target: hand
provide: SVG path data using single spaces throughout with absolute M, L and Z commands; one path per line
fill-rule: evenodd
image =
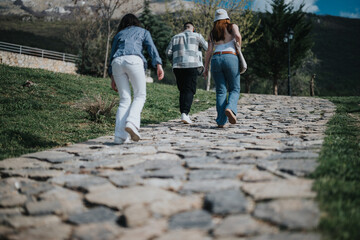
M 114 79 L 113 74 L 111 77 L 111 86 L 114 91 L 118 92 L 118 90 L 115 82 Z
M 203 76 L 206 80 L 208 76 L 208 70 L 209 69 L 205 68 L 203 74 Z
M 162 80 L 164 77 L 164 72 L 161 64 L 157 64 L 157 72 L 158 80 Z

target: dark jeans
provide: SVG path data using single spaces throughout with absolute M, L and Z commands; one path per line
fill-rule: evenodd
M 196 92 L 196 88 L 197 80 L 198 73 L 197 68 L 174 68 L 173 70 L 176 77 L 177 85 L 180 92 L 180 97 L 179 101 L 180 105 L 180 112 L 183 113 L 188 114 L 190 111 L 193 100 L 193 97 Z

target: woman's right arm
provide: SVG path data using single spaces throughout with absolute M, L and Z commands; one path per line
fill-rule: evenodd
M 208 48 L 205 55 L 205 67 L 204 72 L 203 74 L 205 78 L 207 77 L 209 68 L 210 60 L 211 59 L 214 45 L 212 41 L 211 40 L 210 36 L 209 34 L 208 41 Z

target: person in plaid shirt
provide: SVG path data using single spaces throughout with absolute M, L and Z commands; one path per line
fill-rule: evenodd
M 172 61 L 173 72 L 174 72 L 176 79 L 178 88 L 180 92 L 180 96 L 179 103 L 180 101 L 181 122 L 188 124 L 192 123 L 189 114 L 193 100 L 193 97 L 196 92 L 197 77 L 204 69 L 202 58 L 201 47 L 206 51 L 208 47 L 208 44 L 201 34 L 195 32 L 193 23 L 188 22 L 184 24 L 184 31 L 174 36 L 171 40 L 166 50 L 166 54 Z

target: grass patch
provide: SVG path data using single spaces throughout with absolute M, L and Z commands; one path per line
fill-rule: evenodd
M 337 108 L 335 116 L 329 121 L 325 140 L 319 160 L 320 164 L 312 176 L 316 179 L 315 188 L 318 194 L 318 198 L 321 208 L 326 214 L 322 219 L 320 225 L 320 229 L 325 235 L 325 239 L 347 240 L 360 239 L 360 142 L 360 127 L 359 123 L 360 115 L 360 97 L 330 97 L 329 100 L 336 104 Z
M 54 73 L 46 70 L 11 67 L 4 65 L 0 65 L 0 79 L 1 83 L 0 96 L 0 159 L 19 156 L 26 153 L 34 152 L 71 143 L 79 142 L 105 135 L 113 135 L 117 105 L 113 108 L 110 116 L 102 119 L 100 123 L 93 121 L 88 113 L 75 107 L 88 97 L 101 95 L 103 99 L 119 99 L 118 94 L 110 88 L 110 79 L 97 78 L 75 75 Z M 176 87 L 163 84 L 147 84 L 147 97 L 142 116 L 142 124 L 157 123 L 179 117 L 178 91 Z M 194 102 L 191 114 L 215 106 L 215 93 L 198 90 Z M 28 87 L 22 87 L 27 80 L 32 81 L 35 85 Z

